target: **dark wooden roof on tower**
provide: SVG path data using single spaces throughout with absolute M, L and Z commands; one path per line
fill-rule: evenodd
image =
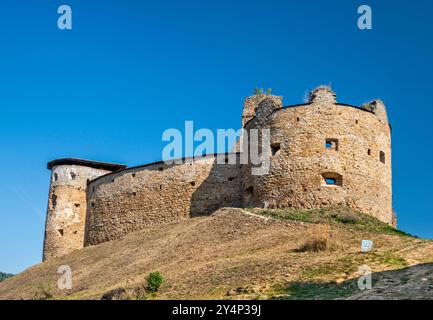
M 48 162 L 47 167 L 50 171 L 53 167 L 61 165 L 75 165 L 82 166 L 111 171 L 118 171 L 126 168 L 128 166 L 126 165 L 118 164 L 103 162 L 94 161 L 81 159 L 71 158 L 61 158 L 63 159 L 58 159 Z

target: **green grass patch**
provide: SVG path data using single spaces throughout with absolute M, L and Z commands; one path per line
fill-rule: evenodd
M 356 211 L 350 208 L 342 206 L 335 206 L 318 209 L 303 210 L 290 208 L 282 209 L 264 209 L 258 208 L 246 209 L 252 213 L 270 217 L 277 220 L 298 221 L 317 224 L 318 223 L 323 223 L 333 225 L 348 225 L 362 231 L 366 231 L 378 233 L 382 233 L 401 236 L 414 237 L 385 223 L 370 215 Z
M 408 265 L 407 261 L 403 258 L 395 256 L 395 255 L 390 252 L 379 253 L 375 252 L 370 252 L 367 257 L 379 263 L 389 265 L 396 268 L 404 268 L 408 266 Z
M 330 262 L 314 266 L 310 266 L 305 269 L 302 273 L 302 278 L 310 280 L 313 279 L 322 279 L 328 277 L 337 275 L 338 276 L 344 273 L 350 274 L 356 271 L 356 266 L 363 264 L 362 257 L 352 256 L 347 256 L 340 258 L 336 259 L 332 262 Z

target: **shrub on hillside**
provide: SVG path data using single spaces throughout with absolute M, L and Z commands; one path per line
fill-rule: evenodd
M 161 274 L 157 271 L 155 272 L 151 272 L 148 277 L 147 280 L 147 288 L 146 286 L 147 291 L 152 292 L 157 292 L 164 280 Z
M 48 300 L 53 299 L 54 296 L 52 292 L 53 290 L 50 285 L 46 284 L 42 284 L 38 286 L 37 290 L 34 294 L 33 300 Z

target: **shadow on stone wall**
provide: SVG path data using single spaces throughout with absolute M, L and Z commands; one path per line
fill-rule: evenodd
M 241 172 L 241 166 L 238 164 L 217 164 L 215 159 L 215 162 L 212 166 L 207 177 L 196 189 L 193 193 L 191 198 L 190 217 L 212 214 L 215 211 L 223 207 L 241 207 L 242 203 Z

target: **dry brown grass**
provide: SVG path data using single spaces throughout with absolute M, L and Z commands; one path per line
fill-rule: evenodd
M 335 251 L 342 248 L 342 245 L 338 239 L 335 233 L 332 235 L 329 225 L 321 224 L 315 224 L 308 227 L 306 234 L 306 241 L 299 249 L 300 252 L 310 252 L 331 251 Z
M 332 281 L 353 278 L 359 265 L 368 264 L 374 272 L 401 268 L 401 263 L 396 264 L 392 257 L 403 258 L 412 265 L 433 261 L 433 242 L 385 232 L 361 230 L 354 223 L 336 223 L 330 227 L 316 226 L 310 222 L 281 220 L 247 213 L 241 209 L 225 208 L 210 216 L 193 218 L 179 223 L 156 226 L 130 234 L 121 239 L 75 251 L 66 256 L 36 265 L 21 273 L 0 283 L 0 299 L 35 299 L 35 292 L 42 299 L 100 299 L 104 296 L 109 299 L 176 299 L 259 299 L 270 297 L 269 292 L 275 284 L 284 284 L 296 281 Z M 148 274 L 156 270 L 166 279 L 155 297 L 149 295 L 142 289 Z M 57 287 L 58 275 L 57 270 L 60 265 L 69 265 L 73 273 L 73 289 L 61 292 Z M 326 250 L 319 253 L 308 251 L 300 253 L 297 249 L 306 241 L 306 236 L 326 239 Z M 374 241 L 374 253 L 366 255 L 360 252 L 361 239 L 370 239 Z M 344 243 L 344 250 L 331 251 L 335 243 Z M 52 290 L 40 290 L 40 285 L 49 285 Z M 237 291 L 235 296 L 227 296 L 228 291 Z M 316 222 L 326 226 L 326 222 Z

